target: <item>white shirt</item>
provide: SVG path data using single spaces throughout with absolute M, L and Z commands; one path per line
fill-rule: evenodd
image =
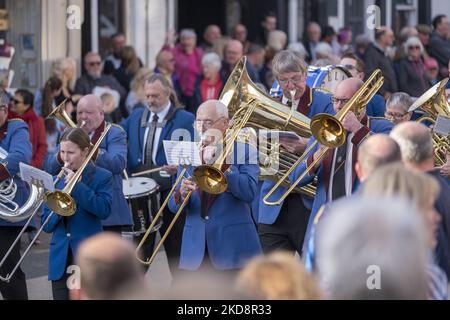
M 346 138 L 346 157 L 344 166 L 345 174 L 345 192 L 346 196 L 350 196 L 352 193 L 353 167 L 352 165 L 353 163 L 352 155 L 353 153 L 353 144 L 351 141 L 355 133 L 349 133 Z M 334 174 L 330 174 L 330 179 L 328 193 L 328 201 L 332 201 L 333 187 L 333 180 Z M 333 154 L 333 159 L 332 164 L 331 173 L 334 173 L 335 169 L 337 151 L 336 147 Z
M 297 110 L 298 105 L 300 101 L 300 99 L 296 100 L 293 100 L 292 103 L 292 107 L 294 107 L 294 110 Z M 282 103 L 285 105 L 287 105 L 287 102 L 291 100 L 289 99 L 283 95 L 282 99 Z
M 160 136 L 162 131 L 162 127 L 157 127 L 155 132 L 153 149 L 152 152 L 152 159 L 153 163 L 156 163 L 156 157 Z M 156 113 L 158 117 L 158 123 L 162 123 L 167 115 L 169 111 L 171 105 L 170 100 L 168 103 L 160 112 Z M 146 153 L 146 148 L 149 129 L 148 125 L 145 131 L 143 145 L 143 156 L 142 158 L 144 162 L 146 161 L 145 157 Z M 155 115 L 155 113 L 150 111 L 150 115 L 148 119 L 147 123 L 151 123 L 154 115 Z

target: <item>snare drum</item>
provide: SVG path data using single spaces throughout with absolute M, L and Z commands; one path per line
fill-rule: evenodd
M 131 231 L 122 232 L 124 237 L 137 237 L 145 233 L 152 220 L 152 215 L 158 206 L 158 200 L 157 198 L 159 189 L 159 185 L 153 179 L 145 177 L 131 177 L 127 180 L 123 179 L 123 192 L 126 200 L 127 200 L 133 220 L 134 226 Z M 156 232 L 162 226 L 162 219 L 153 228 L 152 232 Z
M 339 65 L 330 65 L 325 67 L 319 67 L 311 66 L 308 68 L 308 72 L 307 76 L 306 83 L 310 88 L 314 88 L 325 92 L 329 94 L 334 94 L 336 88 L 339 83 L 347 78 L 352 77 L 348 70 L 344 67 Z

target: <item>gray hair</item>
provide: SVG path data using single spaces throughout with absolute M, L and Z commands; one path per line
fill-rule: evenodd
M 182 29 L 180 33 L 180 39 L 187 38 L 197 38 L 197 35 L 194 29 Z
M 221 68 L 221 60 L 218 54 L 213 52 L 208 52 L 210 53 L 206 53 L 202 58 L 201 62 L 203 66 L 210 66 L 217 70 L 218 72 Z
M 304 46 L 301 42 L 293 42 L 295 43 L 290 43 L 287 48 L 289 50 L 290 50 L 294 51 L 299 52 L 303 59 L 308 56 L 308 54 Z
M 425 271 L 428 251 L 426 233 L 422 219 L 415 208 L 403 200 L 388 198 L 353 199 L 345 200 L 334 206 L 318 228 L 317 260 L 319 273 L 322 283 L 332 299 L 427 299 L 427 275 Z
M 419 46 L 421 54 L 425 53 L 424 52 L 424 48 L 419 38 L 415 36 L 411 37 L 409 37 L 406 41 L 404 45 L 405 51 L 408 52 L 409 47 L 414 46 Z
M 316 47 L 316 55 L 321 57 L 322 58 L 331 58 L 333 53 L 333 49 L 332 48 L 328 43 L 324 42 L 319 42 Z
M 399 144 L 402 154 L 402 160 L 414 164 L 418 164 L 433 157 L 433 143 L 431 133 L 425 125 L 415 122 L 409 121 L 396 125 L 389 135 Z
M 387 106 L 392 105 L 400 106 L 402 108 L 404 112 L 408 112 L 409 108 L 413 103 L 411 96 L 406 93 L 402 92 L 397 92 L 392 94 L 389 98 L 386 103 Z
M 306 76 L 307 70 L 307 65 L 300 53 L 296 51 L 290 50 L 283 50 L 276 54 L 273 60 L 272 65 L 273 73 L 277 79 L 282 73 L 293 72 L 300 72 Z

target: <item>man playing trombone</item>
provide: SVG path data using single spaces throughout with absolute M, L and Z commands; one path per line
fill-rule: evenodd
M 4 93 L 0 93 L 0 149 L 0 181 L 0 259 L 4 256 L 19 233 L 25 222 L 10 223 L 2 219 L 1 213 L 11 210 L 11 201 L 21 207 L 26 201 L 29 194 L 25 184 L 18 175 L 20 162 L 30 164 L 32 156 L 32 147 L 29 139 L 28 128 L 24 121 L 16 119 L 7 120 L 8 116 L 8 99 Z M 28 299 L 27 289 L 25 275 L 20 267 L 11 279 L 9 283 L 0 282 L 0 291 L 4 299 Z M 0 269 L 1 275 L 4 276 L 16 265 L 20 257 L 20 246 L 16 245 L 13 250 L 10 257 Z M 9 187 L 14 187 L 14 184 L 17 188 L 15 194 L 12 198 L 8 197 L 9 192 L 5 192 Z
M 222 142 L 226 139 L 225 134 L 229 126 L 228 111 L 224 104 L 216 100 L 208 100 L 198 107 L 195 125 L 196 129 L 201 135 L 202 146 L 200 156 L 204 163 L 209 164 L 221 154 L 220 150 L 227 149 L 225 145 L 232 143 L 234 147 L 226 159 L 230 159 L 218 170 L 223 171 L 227 182 L 227 186 L 225 192 L 215 195 L 200 190 L 203 186 L 195 182 L 190 178 L 184 178 L 171 197 L 169 203 L 170 210 L 175 213 L 179 210 L 181 204 L 188 196 L 186 221 L 183 234 L 180 261 L 180 269 L 192 271 L 206 267 L 222 270 L 231 270 L 241 268 L 246 260 L 262 252 L 256 228 L 251 216 L 250 205 L 257 193 L 257 184 L 259 172 L 256 151 L 251 145 L 230 141 Z M 192 167 L 187 169 L 188 175 L 196 174 Z
M 289 178 L 291 181 L 295 181 L 305 172 L 307 167 L 315 160 L 319 162 L 312 168 L 309 171 L 301 181 L 299 186 L 304 185 L 310 182 L 317 176 L 318 180 L 317 190 L 312 209 L 305 238 L 308 239 L 308 231 L 316 214 L 323 204 L 333 201 L 341 197 L 348 196 L 358 188 L 359 180 L 355 171 L 356 156 L 360 144 L 369 134 L 378 133 L 389 134 L 394 124 L 387 120 L 381 119 L 374 119 L 367 117 L 365 110 L 365 106 L 356 106 L 357 102 L 345 115 L 342 120 L 343 127 L 346 131 L 346 138 L 345 143 L 336 148 L 329 148 L 323 156 L 318 160 L 318 156 L 326 150 L 326 147 L 318 144 L 308 153 L 309 156 L 296 167 Z M 337 114 L 344 107 L 363 85 L 361 80 L 354 78 L 349 78 L 338 84 L 336 91 L 333 97 L 333 104 L 334 110 Z M 312 136 L 308 142 L 308 146 L 312 144 L 316 139 Z
M 107 219 L 102 221 L 104 230 L 121 233 L 123 227 L 130 226 L 133 224 L 129 208 L 123 193 L 122 173 L 126 167 L 127 149 L 126 132 L 119 126 L 113 124 L 106 137 L 101 144 L 95 160 L 96 165 L 109 171 L 113 174 L 114 192 L 111 214 Z M 77 123 L 89 136 L 92 144 L 95 144 L 101 135 L 105 128 L 106 124 L 104 117 L 103 105 L 101 99 L 92 94 L 88 94 L 80 99 L 77 105 Z M 48 159 L 46 169 L 49 173 L 56 175 L 64 164 L 59 153 L 57 155 Z

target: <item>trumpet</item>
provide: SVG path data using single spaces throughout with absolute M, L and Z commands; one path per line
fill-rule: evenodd
M 312 168 L 314 168 L 331 148 L 336 148 L 344 144 L 346 140 L 346 132 L 342 124 L 342 121 L 348 112 L 355 106 L 354 111 L 357 116 L 360 114 L 361 109 L 365 107 L 382 85 L 384 81 L 384 77 L 379 69 L 376 69 L 364 84 L 335 116 L 323 113 L 315 116 L 311 119 L 311 130 L 315 140 L 295 163 L 273 187 L 262 200 L 267 205 L 280 205 L 293 189 L 299 184 Z M 281 197 L 275 201 L 269 201 L 270 196 L 283 184 L 293 170 L 304 160 L 308 157 L 318 142 L 326 147 L 313 161 Z

